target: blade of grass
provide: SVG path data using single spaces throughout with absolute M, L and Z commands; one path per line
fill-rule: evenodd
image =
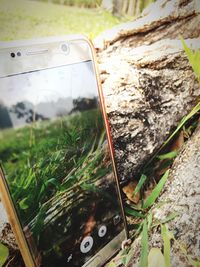
M 9 252 L 8 248 L 1 243 L 0 244 L 0 266 L 4 266 L 3 265 L 8 257 L 9 253 Z
M 169 174 L 169 170 L 167 170 L 160 180 L 159 182 L 153 190 L 152 192 L 145 202 L 143 206 L 144 209 L 148 208 L 153 205 L 155 201 L 158 197 L 164 186 L 167 180 Z
M 167 226 L 165 225 L 161 225 L 161 234 L 164 244 L 164 253 L 165 265 L 166 267 L 170 267 L 171 266 L 170 261 L 170 241 L 173 237 L 173 236 L 168 230 Z
M 149 231 L 150 229 L 152 224 L 153 216 L 152 212 L 150 211 L 149 215 L 147 217 L 147 227 Z
M 125 213 L 132 216 L 140 218 L 145 218 L 145 216 L 141 213 L 132 209 L 131 209 L 127 207 L 125 209 Z
M 156 157 L 161 160 L 167 159 L 171 159 L 175 158 L 178 154 L 178 151 L 172 151 L 170 152 L 165 154 L 159 155 Z
M 166 267 L 165 264 L 164 257 L 160 249 L 153 247 L 155 248 L 151 248 L 151 249 L 148 256 L 148 267 Z
M 172 213 L 161 221 L 162 224 L 164 224 L 172 220 L 178 216 L 180 215 L 176 212 L 174 212 Z
M 143 174 L 142 174 L 138 183 L 134 191 L 133 196 L 135 196 L 141 189 L 147 178 L 147 176 Z
M 109 267 L 116 267 L 116 264 L 114 262 L 110 262 L 108 266 Z
M 182 37 L 180 36 L 181 41 L 184 48 L 186 54 L 193 69 L 200 84 L 200 52 L 199 50 L 193 51 L 188 47 Z
M 159 149 L 154 155 L 147 163 L 144 167 L 144 169 L 148 169 L 148 165 L 149 167 L 151 162 L 152 164 L 152 161 L 156 158 L 158 154 L 172 139 L 179 131 L 189 119 L 190 119 L 196 114 L 200 111 L 200 102 L 198 102 L 196 106 L 184 117 L 183 117 L 181 121 L 175 130 L 163 144 Z
M 141 254 L 140 258 L 139 267 L 147 267 L 148 261 L 148 232 L 146 218 L 143 223 L 143 227 L 141 241 Z
M 168 216 L 162 220 L 161 221 L 157 220 L 152 226 L 152 228 L 153 228 L 159 225 L 167 223 L 172 220 L 178 216 L 180 215 L 176 212 L 174 212 L 172 213 Z
M 138 229 L 136 231 L 132 236 L 132 238 L 134 238 L 138 236 L 141 232 L 143 226 L 143 222 L 142 221 L 139 225 Z
M 132 204 L 129 205 L 131 208 L 137 211 L 143 211 L 142 205 L 140 203 L 136 205 Z
M 186 122 L 198 112 L 200 111 L 200 101 L 191 111 L 191 112 L 182 119 L 180 123 L 176 129 L 172 134 L 164 143 L 162 147 L 163 148 L 175 135 L 182 127 Z
M 133 256 L 133 251 L 130 249 L 128 253 L 122 258 L 122 263 L 125 265 L 123 266 L 127 266 Z

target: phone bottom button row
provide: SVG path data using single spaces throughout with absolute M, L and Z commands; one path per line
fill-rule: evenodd
M 93 246 L 93 242 L 94 242 L 92 237 L 90 236 L 86 236 L 82 241 L 80 247 L 80 251 L 83 253 L 87 253 L 91 250 Z

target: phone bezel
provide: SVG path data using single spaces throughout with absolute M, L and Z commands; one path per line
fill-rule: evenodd
M 83 265 L 83 267 L 94 267 L 94 259 L 99 256 L 106 262 L 120 247 L 122 241 L 128 238 L 127 224 L 122 202 L 121 193 L 114 157 L 114 148 L 113 150 L 111 135 L 105 105 L 100 79 L 98 72 L 97 60 L 94 47 L 87 37 L 80 35 L 67 35 L 69 36 L 53 37 L 44 38 L 40 39 L 11 42 L 0 42 L 0 53 L 3 53 L 3 56 L 8 55 L 14 51 L 20 51 L 22 56 L 13 58 L 11 56 L 7 67 L 1 65 L 0 70 L 0 76 L 8 76 L 14 74 L 20 74 L 26 71 L 35 71 L 37 68 L 42 69 L 46 67 L 37 64 L 38 53 L 40 58 L 40 62 L 46 62 L 47 66 L 49 66 L 48 57 L 48 53 L 50 53 L 50 47 L 59 44 L 66 43 L 70 44 L 80 42 L 88 44 L 89 50 L 84 52 L 81 56 L 76 54 L 69 56 L 70 53 L 67 54 L 67 59 L 65 65 L 91 60 L 93 63 L 101 107 L 105 125 L 110 151 L 114 174 L 118 191 L 118 196 L 121 207 L 121 211 L 124 223 L 124 230 L 119 234 L 119 238 L 115 238 L 108 243 L 107 245 L 91 258 L 88 262 Z M 15 234 L 23 258 L 26 265 L 30 267 L 40 267 L 40 254 L 36 255 L 34 260 L 20 223 L 13 203 L 9 191 L 3 172 L 0 167 L 0 184 L 2 199 L 2 201 L 7 211 L 9 220 Z M 25 69 L 19 69 L 20 62 L 25 60 L 29 63 L 32 58 L 36 59 L 33 65 L 25 64 Z M 110 254 L 105 257 L 105 247 L 109 246 L 118 248 L 112 251 L 108 250 Z M 10 71 L 9 65 L 12 64 L 14 72 Z M 59 57 L 59 61 L 57 67 L 62 65 Z M 32 54 L 27 54 L 27 51 L 32 51 Z M 35 65 L 34 65 L 36 61 L 37 67 Z

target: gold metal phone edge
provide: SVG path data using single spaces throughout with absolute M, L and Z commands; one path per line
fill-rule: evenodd
M 21 227 L 21 225 L 18 219 L 18 214 L 17 216 L 16 210 L 13 204 L 7 184 L 5 180 L 5 177 L 1 168 L 0 166 L 0 192 L 1 200 L 6 210 L 9 222 L 10 223 L 14 234 L 21 253 L 24 261 L 27 267 L 39 267 L 39 265 L 34 261 L 32 256 L 30 252 L 30 249 L 25 238 L 25 235 Z

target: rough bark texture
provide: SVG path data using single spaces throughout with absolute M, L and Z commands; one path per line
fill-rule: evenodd
M 171 214 L 175 212 L 179 215 L 168 223 L 169 230 L 174 234 L 175 238 L 187 251 L 187 255 L 191 255 L 193 259 L 200 259 L 200 252 L 199 248 L 200 244 L 200 201 L 199 197 L 200 191 L 200 148 L 200 123 L 198 128 L 191 138 L 183 148 L 180 154 L 176 159 L 173 165 L 169 178 L 162 195 L 158 200 L 158 203 L 164 203 L 160 208 L 152 208 L 153 220 L 157 220 L 161 221 Z M 191 265 L 177 243 L 172 242 L 171 254 L 170 258 L 172 267 L 182 266 L 183 267 L 191 267 Z M 149 249 L 152 247 L 158 247 L 162 248 L 163 244 L 160 232 L 160 228 L 154 228 L 154 230 L 150 232 L 149 240 Z M 140 255 L 140 247 L 141 239 L 139 238 L 133 242 L 132 247 L 133 255 L 128 267 L 137 267 Z
M 169 230 L 173 231 L 176 239 L 186 248 L 188 255 L 192 255 L 195 259 L 200 259 L 200 197 L 199 199 L 200 191 L 200 124 L 197 130 L 191 139 L 186 145 L 179 157 L 175 160 L 169 180 L 166 185 L 165 190 L 159 200 L 160 202 L 165 201 L 170 202 L 163 205 L 162 208 L 153 209 L 154 217 L 160 220 L 166 217 L 171 212 L 176 212 L 180 215 L 169 223 Z M 177 245 L 173 243 L 171 254 L 172 266 L 189 266 L 188 262 L 184 259 L 183 255 Z M 152 236 L 151 243 L 152 245 L 157 244 L 156 237 Z
M 200 94 L 199 86 L 197 82 L 183 50 L 179 37 L 180 33 L 186 41 L 188 45 L 193 48 L 200 48 L 200 2 L 187 0 L 177 0 L 171 1 L 163 0 L 157 2 L 148 9 L 146 9 L 140 18 L 133 22 L 121 25 L 109 31 L 96 39 L 96 45 L 100 50 L 98 55 L 107 111 L 110 122 L 116 156 L 117 167 L 120 179 L 126 181 L 131 179 L 139 172 L 141 168 L 159 148 L 173 130 L 177 125 L 183 116 L 189 112 L 195 104 Z

